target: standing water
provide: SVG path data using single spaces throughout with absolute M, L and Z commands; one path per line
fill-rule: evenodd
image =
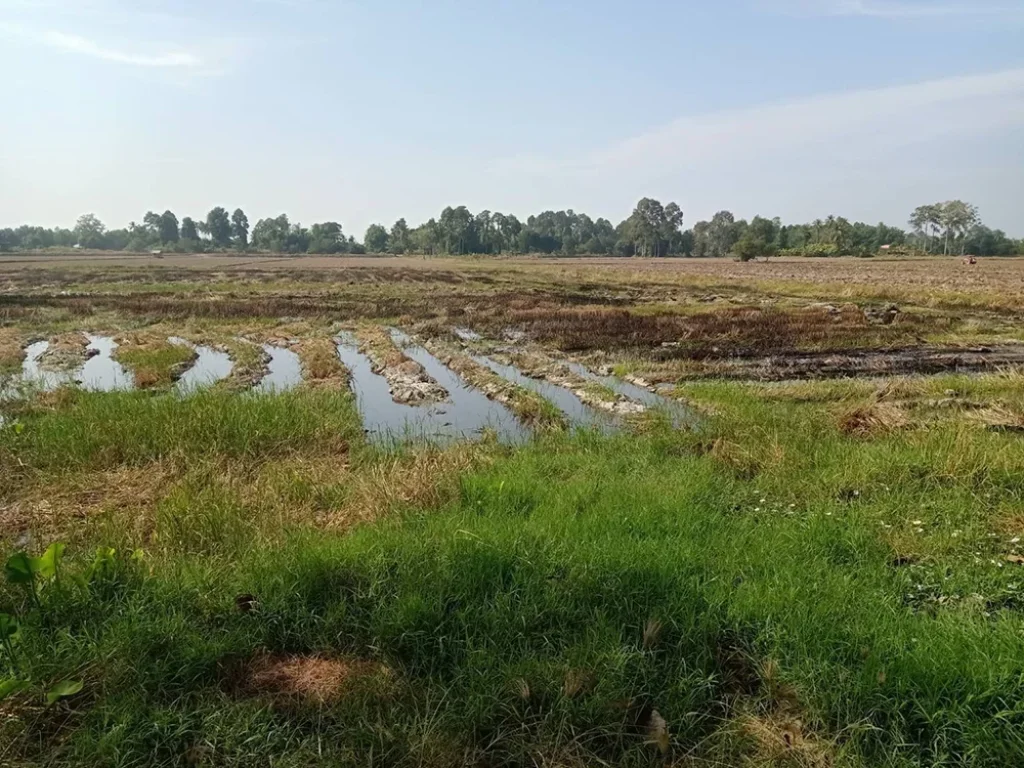
M 134 378 L 120 363 L 113 358 L 113 352 L 118 346 L 111 337 L 87 335 L 90 342 L 88 349 L 98 353 L 89 358 L 79 373 L 78 378 L 83 388 L 87 390 L 104 392 L 130 390 L 134 387 Z
M 579 363 L 567 360 L 566 364 L 570 371 L 587 380 L 598 382 L 619 394 L 657 410 L 662 410 L 670 416 L 674 425 L 678 427 L 687 424 L 691 424 L 695 421 L 694 414 L 681 403 L 614 376 L 598 375 Z
M 28 345 L 25 350 L 25 358 L 22 368 L 22 382 L 30 386 L 39 388 L 45 391 L 51 391 L 65 384 L 70 384 L 74 382 L 74 374 L 69 371 L 48 370 L 41 367 L 40 360 L 43 354 L 49 349 L 50 343 L 44 340 Z
M 337 339 L 338 356 L 350 373 L 351 384 L 363 422 L 365 431 L 380 442 L 406 438 L 445 442 L 479 436 L 486 427 L 494 428 L 502 441 L 517 443 L 527 440 L 528 433 L 508 412 L 490 408 L 491 402 L 481 394 L 468 391 L 459 379 L 436 360 L 418 359 L 422 366 L 426 360 L 435 369 L 430 372 L 449 392 L 451 400 L 429 406 L 413 406 L 394 402 L 386 379 L 372 370 L 369 358 L 358 350 L 355 340 L 345 335 Z M 448 375 L 441 374 L 442 368 Z
M 182 392 L 190 392 L 213 384 L 228 377 L 233 369 L 233 364 L 228 354 L 204 345 L 195 345 L 188 341 L 179 337 L 170 337 L 170 343 L 181 346 L 187 346 L 195 350 L 197 357 L 192 367 L 187 370 L 177 382 L 177 389 Z
M 564 414 L 570 424 L 595 428 L 607 433 L 615 428 L 605 415 L 587 405 L 574 393 L 564 388 L 541 379 L 534 379 L 525 375 L 514 366 L 500 363 L 484 356 L 472 356 L 473 360 L 513 383 L 538 394 L 548 400 Z
M 301 363 L 298 355 L 289 349 L 268 344 L 264 344 L 263 349 L 271 357 L 268 366 L 268 372 L 254 388 L 254 392 L 265 394 L 288 391 L 302 383 Z

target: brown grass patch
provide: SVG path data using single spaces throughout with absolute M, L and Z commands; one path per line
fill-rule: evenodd
M 173 473 L 170 467 L 158 462 L 142 467 L 125 467 L 103 472 L 91 472 L 62 477 L 58 483 L 47 479 L 23 489 L 16 500 L 0 505 L 0 541 L 11 540 L 27 532 L 44 545 L 54 540 L 71 541 L 80 540 L 91 520 L 108 515 L 118 526 L 134 532 L 134 540 L 144 544 L 153 526 L 151 513 L 173 479 Z
M 841 413 L 838 418 L 838 427 L 844 434 L 863 437 L 890 433 L 906 427 L 909 423 L 907 416 L 899 405 L 893 403 L 879 402 L 875 401 L 850 408 Z
M 21 366 L 23 355 L 23 343 L 21 333 L 11 328 L 0 328 L 0 372 L 7 370 L 14 370 Z
M 338 356 L 335 342 L 328 338 L 307 338 L 298 342 L 293 348 L 300 358 L 304 379 L 304 385 L 314 387 L 340 388 L 345 386 L 348 377 L 347 373 Z
M 436 509 L 457 497 L 459 475 L 485 462 L 488 458 L 479 445 L 457 445 L 445 450 L 427 448 L 408 455 L 385 458 L 353 473 L 349 493 L 342 507 L 326 514 L 324 525 L 332 529 L 345 529 L 359 523 L 372 521 L 401 508 Z
M 747 740 L 750 764 L 758 766 L 777 765 L 793 765 L 808 768 L 829 768 L 833 763 L 830 746 L 822 742 L 806 729 L 802 720 L 794 715 L 782 712 L 768 714 L 742 716 L 738 723 L 740 734 Z
M 377 369 L 383 369 L 401 366 L 410 359 L 394 344 L 388 331 L 383 326 L 366 324 L 360 327 L 357 334 L 361 351 L 369 356 Z
M 1024 432 L 1024 411 L 1002 404 L 996 404 L 977 413 L 976 418 L 990 429 L 997 431 Z
M 384 665 L 376 662 L 350 658 L 328 658 L 320 656 L 261 656 L 252 661 L 244 688 L 253 695 L 264 695 L 279 699 L 303 701 L 319 704 L 334 704 L 356 689 L 385 691 L 393 679 L 393 672 Z

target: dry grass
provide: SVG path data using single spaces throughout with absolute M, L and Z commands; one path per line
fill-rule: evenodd
M 304 381 L 304 386 L 314 387 L 343 388 L 347 382 L 348 375 L 338 356 L 336 346 L 333 340 L 329 338 L 304 338 L 292 347 L 298 355 L 302 366 Z
M 23 340 L 20 332 L 12 328 L 0 328 L 0 372 L 17 369 L 21 364 L 23 356 Z
M 362 324 L 357 332 L 360 350 L 370 358 L 374 365 L 374 369 L 378 371 L 401 366 L 409 362 L 409 358 L 394 344 L 388 332 L 383 326 L 372 324 Z
M 901 407 L 894 403 L 873 401 L 846 409 L 838 417 L 838 427 L 844 434 L 864 437 L 889 433 L 904 428 L 909 424 L 909 420 Z
M 382 664 L 370 661 L 350 658 L 330 658 L 319 656 L 259 656 L 251 662 L 244 689 L 253 695 L 266 696 L 276 699 L 303 701 L 320 705 L 338 703 L 347 694 L 358 688 L 387 689 L 393 681 L 393 672 Z
M 1004 404 L 997 404 L 980 411 L 975 415 L 978 420 L 989 428 L 1000 431 L 1024 432 L 1024 412 L 1020 409 Z
M 439 509 L 458 495 L 458 477 L 463 473 L 488 461 L 488 454 L 477 445 L 460 444 L 446 450 L 427 448 L 408 454 L 384 458 L 362 468 L 352 475 L 344 502 L 338 507 L 325 513 L 320 523 L 330 529 L 347 529 L 358 524 L 375 520 L 388 514 L 405 509 Z
M 121 467 L 108 471 L 63 476 L 59 484 L 52 482 L 52 478 L 28 486 L 19 493 L 17 499 L 0 503 L 0 542 L 9 542 L 27 533 L 33 540 L 44 545 L 57 540 L 75 542 L 87 537 L 91 522 L 102 522 L 133 532 L 132 537 L 136 542 L 144 543 L 153 529 L 152 510 L 173 482 L 176 475 L 169 466 L 160 462 L 143 467 Z

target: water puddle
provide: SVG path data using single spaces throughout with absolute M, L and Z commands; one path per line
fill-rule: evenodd
M 25 348 L 25 358 L 23 362 L 21 380 L 25 385 L 45 391 L 51 391 L 67 384 L 73 384 L 75 380 L 74 372 L 45 369 L 40 364 L 40 360 L 50 346 L 50 342 L 45 340 L 32 343 Z
M 574 393 L 564 388 L 541 379 L 534 379 L 525 375 L 514 366 L 500 363 L 487 357 L 473 355 L 472 359 L 511 382 L 540 395 L 550 402 L 563 413 L 571 425 L 596 428 L 605 433 L 613 431 L 614 427 L 608 417 L 587 405 Z
M 581 364 L 571 361 L 566 361 L 567 368 L 575 374 L 585 379 L 599 383 L 617 393 L 651 408 L 665 412 L 671 417 L 674 426 L 682 426 L 693 423 L 696 419 L 692 411 L 679 402 L 614 376 L 600 375 L 591 371 Z
M 301 361 L 298 355 L 289 349 L 268 344 L 264 344 L 263 349 L 271 357 L 268 366 L 268 372 L 255 387 L 252 391 L 263 394 L 282 392 L 293 389 L 302 383 Z
M 170 337 L 169 342 L 176 345 L 190 347 L 197 353 L 197 357 L 192 367 L 187 370 L 177 382 L 177 390 L 184 392 L 188 392 L 211 385 L 228 377 L 234 368 L 229 354 L 204 345 L 195 345 L 181 337 Z
M 404 350 L 407 355 L 417 362 L 449 392 L 450 400 L 428 406 L 412 406 L 394 402 L 386 378 L 372 371 L 369 358 L 359 351 L 354 338 L 342 336 L 337 339 L 338 356 L 351 374 L 351 383 L 366 432 L 377 440 L 387 441 L 406 438 L 445 442 L 477 437 L 486 429 L 494 430 L 502 441 L 516 444 L 525 442 L 530 434 L 505 407 L 488 399 L 481 393 L 466 387 L 458 377 L 424 349 L 417 347 Z
M 134 376 L 112 357 L 117 345 L 111 337 L 87 335 L 89 341 L 88 350 L 95 352 L 83 366 L 77 377 L 83 388 L 90 391 L 108 392 L 130 390 L 134 388 Z

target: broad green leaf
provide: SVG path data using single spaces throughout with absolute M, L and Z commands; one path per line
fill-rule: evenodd
M 15 435 L 21 435 L 24 431 L 25 427 L 24 423 L 20 422 L 15 422 L 13 426 L 14 431 Z
M 28 681 L 13 679 L 8 679 L 4 680 L 0 680 L 0 701 L 11 695 L 27 689 L 30 685 Z
M 47 703 L 51 705 L 61 699 L 69 697 L 79 693 L 83 688 L 85 684 L 81 681 L 68 680 L 62 681 L 53 686 L 46 694 Z
M 56 577 L 62 556 L 66 545 L 60 542 L 55 542 L 49 546 L 41 557 L 31 559 L 34 572 L 39 576 L 45 580 L 50 580 Z
M 16 584 L 21 585 L 32 584 L 34 577 L 34 571 L 32 563 L 32 558 L 24 552 L 19 552 L 11 556 L 5 565 L 5 572 L 7 580 L 10 584 Z

